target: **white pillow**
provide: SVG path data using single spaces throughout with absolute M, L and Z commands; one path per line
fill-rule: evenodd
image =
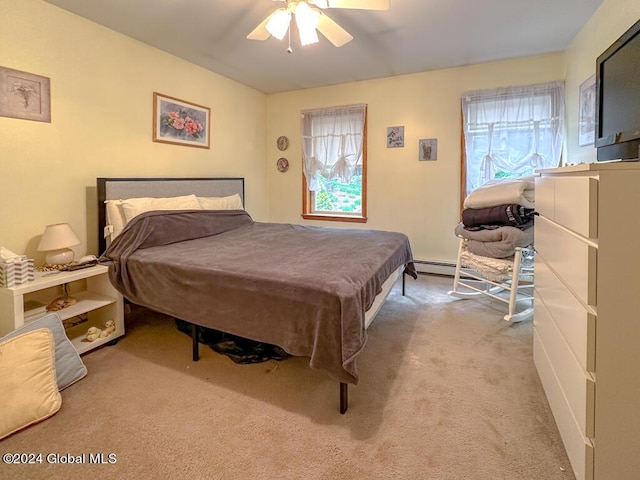
M 201 208 L 196 196 L 192 194 L 184 196 L 159 198 L 148 197 L 132 198 L 121 200 L 121 204 L 126 224 L 136 216 L 148 211 L 161 210 L 200 210 Z
M 238 193 L 224 197 L 197 197 L 197 199 L 201 208 L 207 210 L 228 210 L 243 209 L 242 201 L 240 195 Z
M 122 200 L 105 200 L 106 208 L 106 225 L 111 227 L 109 234 L 110 239 L 112 240 L 120 234 L 126 225 L 126 221 L 122 205 Z

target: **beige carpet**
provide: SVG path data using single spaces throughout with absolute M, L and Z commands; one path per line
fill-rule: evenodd
M 309 369 L 307 358 L 240 366 L 202 345 L 200 362 L 192 363 L 190 339 L 167 318 L 138 307 L 128 316 L 127 333 L 117 344 L 96 350 L 83 357 L 90 374 L 63 392 L 63 407 L 54 417 L 18 433 L 0 443 L 1 452 L 43 453 L 42 465 L 0 465 L 0 478 L 23 479 L 327 479 L 391 479 L 568 480 L 574 478 L 532 360 L 532 322 L 510 326 L 501 319 L 507 306 L 492 299 L 462 300 L 448 296 L 451 278 L 421 275 L 417 281 L 407 279 L 407 297 L 402 297 L 398 284 L 369 329 L 369 342 L 359 358 L 360 384 L 349 387 L 350 407 L 345 415 L 338 414 L 339 384 L 321 372 Z M 114 458 L 116 463 L 71 465 L 47 464 L 46 455 L 52 459 L 102 453 L 106 462 Z

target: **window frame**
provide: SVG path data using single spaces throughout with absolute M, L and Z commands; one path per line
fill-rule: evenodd
M 363 130 L 362 163 L 362 182 L 361 205 L 361 211 L 359 214 L 347 213 L 342 214 L 338 212 L 317 212 L 313 211 L 314 197 L 315 192 L 308 190 L 306 177 L 303 168 L 302 177 L 302 218 L 309 220 L 317 220 L 358 223 L 366 223 L 368 219 L 367 214 L 367 170 L 368 136 L 368 109 L 366 109 Z
M 460 190 L 460 214 L 464 209 L 464 201 L 468 195 L 467 190 L 467 183 L 469 172 L 469 164 L 467 160 L 467 139 L 465 135 L 465 114 L 464 105 L 461 103 L 460 116 L 460 141 L 461 151 Z M 493 89 L 488 89 L 488 91 L 495 90 L 524 89 L 540 87 L 550 87 L 561 82 L 553 81 L 535 85 L 526 85 Z M 562 125 L 562 131 L 563 141 L 566 141 L 566 126 Z M 559 165 L 562 164 L 563 152 L 562 147 L 559 152 Z M 565 114 L 566 108 L 563 104 L 559 113 Z M 513 93 L 509 92 L 509 95 L 514 95 Z M 561 86 L 564 90 L 564 85 Z

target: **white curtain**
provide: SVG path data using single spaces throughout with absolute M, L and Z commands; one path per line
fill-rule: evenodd
M 318 191 L 320 187 L 319 177 L 330 179 L 337 178 L 344 183 L 349 183 L 357 165 L 361 163 L 364 137 L 364 129 L 366 114 L 366 105 L 362 104 L 303 111 L 301 123 L 303 155 L 303 167 L 309 191 Z
M 467 166 L 467 193 L 489 181 L 499 177 L 530 175 L 535 169 L 553 167 L 560 165 L 564 136 L 564 82 L 554 82 L 547 84 L 501 88 L 493 90 L 480 90 L 467 92 L 462 95 L 462 104 Z

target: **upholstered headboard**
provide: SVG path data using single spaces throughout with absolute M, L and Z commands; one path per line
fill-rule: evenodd
M 106 233 L 107 227 L 106 200 L 119 200 L 144 197 L 163 198 L 184 196 L 193 194 L 199 197 L 226 197 L 238 194 L 243 205 L 245 204 L 244 189 L 244 178 L 97 178 L 98 222 L 98 237 L 99 253 L 103 253 L 107 245 Z

